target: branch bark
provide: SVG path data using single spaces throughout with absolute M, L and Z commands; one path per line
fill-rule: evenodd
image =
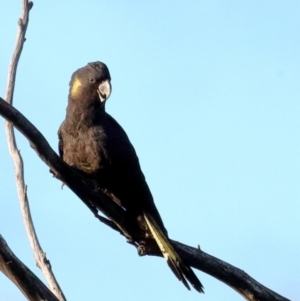
M 288 299 L 267 288 L 248 275 L 246 272 L 204 252 L 199 247 L 195 248 L 182 244 L 183 243 L 173 241 L 176 249 L 185 262 L 190 265 L 218 279 L 229 286 L 243 296 L 246 300 L 257 301 L 288 301 Z
M 3 237 L 0 234 L 0 270 L 18 287 L 28 300 L 35 301 L 47 300 L 48 301 L 59 301 L 55 296 L 44 284 L 35 274 L 18 259 L 10 249 L 7 244 Z
M 102 192 L 91 189 L 94 185 L 87 180 L 83 178 L 74 170 L 63 162 L 55 152 L 51 148 L 46 140 L 40 132 L 19 112 L 0 98 L 0 114 L 14 125 L 28 140 L 39 156 L 54 172 L 58 178 L 62 179 L 77 196 L 91 209 L 93 213 L 97 216 L 97 209 L 101 210 L 102 212 L 124 229 L 129 236 L 135 238 L 140 236 L 136 231 L 137 227 L 124 210 L 116 204 Z M 173 241 L 174 246 L 180 255 L 189 265 L 206 273 L 220 280 L 238 292 L 245 298 L 250 301 L 289 301 L 288 299 L 276 293 L 259 283 L 241 270 L 196 248 L 191 247 L 175 241 Z M 159 250 L 154 246 L 150 246 L 146 250 L 146 254 L 151 255 L 161 256 Z M 106 220 L 108 224 L 116 231 L 118 229 L 113 226 Z
M 14 133 L 13 125 L 9 121 L 5 121 L 5 127 L 9 150 L 14 164 L 15 178 L 22 216 L 29 241 L 37 264 L 42 271 L 51 290 L 58 297 L 60 301 L 64 301 L 66 300 L 62 291 L 52 271 L 50 263 L 42 249 L 39 242 L 31 216 L 29 204 L 26 191 L 26 186 L 24 176 L 24 166 L 22 157 L 18 149 Z M 17 38 L 14 52 L 13 53 L 9 67 L 6 93 L 5 98 L 7 102 L 12 105 L 14 92 L 17 68 L 25 40 L 25 36 L 29 20 L 29 13 L 34 4 L 27 0 L 23 0 L 22 15 L 18 22 L 18 27 Z

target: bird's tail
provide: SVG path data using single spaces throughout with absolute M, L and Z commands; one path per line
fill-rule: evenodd
M 201 283 L 191 268 L 185 264 L 178 254 L 175 250 L 170 241 L 161 230 L 155 221 L 150 214 L 144 212 L 144 217 L 146 222 L 149 229 L 160 249 L 170 268 L 178 279 L 186 286 L 186 288 L 190 290 L 190 285 L 189 287 L 188 281 L 199 293 L 204 293 L 202 284 Z

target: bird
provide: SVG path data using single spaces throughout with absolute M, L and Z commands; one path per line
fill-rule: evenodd
M 112 92 L 111 79 L 108 67 L 102 62 L 96 61 L 76 70 L 72 75 L 69 85 L 68 103 L 65 118 L 58 130 L 59 146 L 59 153 L 62 159 L 69 165 L 74 167 L 86 177 L 95 180 L 99 186 L 106 191 L 135 219 L 142 222 L 151 235 L 175 276 L 190 290 L 190 284 L 198 292 L 203 293 L 203 286 L 191 268 L 177 253 L 168 237 L 168 233 L 165 227 L 141 168 L 137 154 L 125 131 L 113 117 L 106 112 L 105 105 Z

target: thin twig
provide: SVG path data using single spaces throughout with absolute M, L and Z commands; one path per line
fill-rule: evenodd
M 121 210 L 118 206 L 114 207 L 114 201 L 102 201 L 99 193 L 93 198 L 93 191 L 87 189 L 84 182 L 79 186 L 78 175 L 57 156 L 43 136 L 21 113 L 0 98 L 0 115 L 14 123 L 14 125 L 29 141 L 31 145 L 43 161 L 51 169 L 56 172 L 57 176 L 65 182 L 85 203 L 89 202 L 93 203 L 97 201 L 100 209 L 105 213 L 109 213 L 112 220 L 119 221 L 126 212 Z M 225 283 L 238 292 L 245 298 L 250 301 L 289 301 L 288 299 L 276 293 L 259 283 L 244 272 L 237 268 L 219 259 L 204 252 L 199 248 L 195 248 L 184 245 L 178 242 L 172 241 L 172 243 L 180 255 L 186 263 L 216 278 Z M 153 248 L 146 249 L 146 254 L 151 255 L 162 256 L 157 247 L 153 246 Z M 132 220 L 127 220 L 125 215 L 122 221 L 122 225 L 127 229 L 131 230 L 131 225 L 127 226 L 128 221 L 130 224 Z M 95 214 L 91 207 L 89 206 L 93 213 Z
M 26 191 L 26 187 L 24 177 L 24 166 L 22 157 L 18 149 L 14 133 L 13 125 L 7 121 L 5 123 L 5 127 L 9 149 L 12 158 L 14 163 L 15 177 L 22 216 L 25 226 L 28 238 L 38 266 L 42 271 L 51 290 L 57 297 L 60 301 L 64 301 L 66 300 L 60 287 L 51 269 L 51 265 L 41 247 L 35 231 L 31 215 Z M 18 64 L 25 40 L 25 36 L 29 20 L 29 12 L 33 5 L 33 3 L 27 0 L 23 0 L 22 15 L 18 22 L 18 28 L 16 45 L 9 65 L 8 78 L 5 99 L 12 106 L 17 68 Z
M 56 297 L 34 273 L 17 258 L 11 250 L 2 236 L 0 234 L 0 270 L 17 286 L 18 286 L 22 293 L 26 296 L 28 300 L 35 301 L 47 300 L 50 301 L 59 301 Z

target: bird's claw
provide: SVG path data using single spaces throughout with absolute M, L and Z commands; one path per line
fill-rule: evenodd
M 139 257 L 140 256 L 145 256 L 146 254 L 146 249 L 144 245 L 138 245 L 137 249 Z

